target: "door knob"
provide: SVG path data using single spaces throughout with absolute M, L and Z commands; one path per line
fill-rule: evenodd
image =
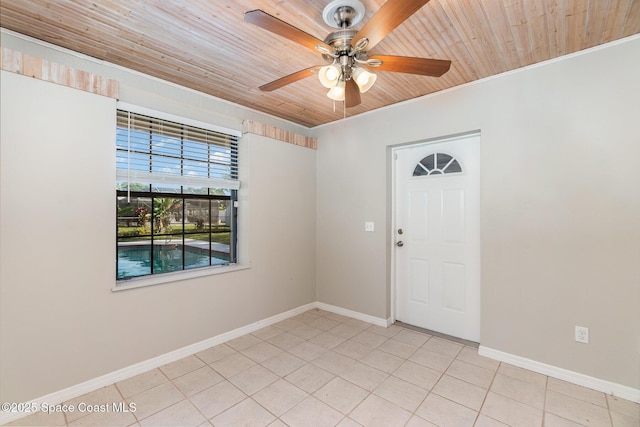
M 401 247 L 404 245 L 403 241 L 398 241 L 396 244 L 396 246 Z

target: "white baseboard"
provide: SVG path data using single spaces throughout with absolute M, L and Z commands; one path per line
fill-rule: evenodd
M 384 319 L 372 316 L 335 306 L 320 302 L 316 302 L 316 307 L 320 309 L 349 317 L 379 326 L 388 327 L 392 323 L 390 318 Z
M 57 405 L 99 389 L 178 360 L 231 340 L 274 324 L 310 310 L 316 308 L 364 321 L 376 325 L 386 327 L 392 323 L 390 319 L 383 319 L 323 303 L 313 302 L 233 330 L 216 336 L 181 348 L 113 372 L 32 400 L 27 403 L 39 408 L 44 404 L 51 405 Z M 29 415 L 29 413 L 7 412 L 0 412 L 0 425 L 4 424 Z
M 153 358 L 104 375 L 32 400 L 28 403 L 38 408 L 42 407 L 42 404 L 57 405 L 101 388 L 132 377 L 202 351 L 215 346 L 297 315 L 317 307 L 317 303 L 313 302 L 296 308 L 216 336 L 178 349 Z M 0 426 L 28 415 L 31 413 L 15 412 L 0 412 Z
M 634 402 L 640 403 L 640 390 L 627 386 L 596 378 L 522 357 L 490 348 L 480 345 L 478 351 L 479 355 L 487 357 L 535 372 L 582 386 Z
M 181 348 L 113 372 L 33 400 L 28 403 L 38 407 L 45 403 L 49 405 L 59 404 L 120 381 L 124 380 L 215 346 L 295 316 L 315 308 L 346 316 L 382 327 L 387 327 L 392 323 L 391 318 L 384 319 L 335 306 L 319 302 L 313 302 L 199 342 Z M 563 369 L 480 345 L 478 354 L 536 372 L 620 397 L 627 400 L 640 403 L 640 390 Z M 0 417 L 0 425 L 4 424 L 29 415 L 24 413 L 1 412 Z

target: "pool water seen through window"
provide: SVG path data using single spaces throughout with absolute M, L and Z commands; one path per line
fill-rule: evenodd
M 116 146 L 117 171 L 116 194 L 117 224 L 117 280 L 122 281 L 138 277 L 206 267 L 234 264 L 237 259 L 237 191 L 239 187 L 238 176 L 237 136 L 124 110 L 118 110 Z

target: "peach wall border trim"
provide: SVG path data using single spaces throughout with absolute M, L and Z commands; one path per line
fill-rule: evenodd
M 100 76 L 84 71 L 71 68 L 64 65 L 53 62 L 40 58 L 32 56 L 3 47 L 0 51 L 0 61 L 2 70 L 27 76 L 100 95 L 118 99 L 119 87 L 118 81 Z
M 250 133 L 268 137 L 274 139 L 300 146 L 316 150 L 317 148 L 317 139 L 315 138 L 305 136 L 289 131 L 272 126 L 256 122 L 249 120 L 245 120 L 243 124 L 243 133 Z

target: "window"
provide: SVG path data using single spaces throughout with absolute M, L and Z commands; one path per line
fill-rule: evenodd
M 120 281 L 138 277 L 206 267 L 232 264 L 236 262 L 237 244 L 236 202 L 239 185 L 238 177 L 237 134 L 233 135 L 211 129 L 186 124 L 123 110 L 117 110 L 116 148 L 117 266 L 116 278 Z
M 420 176 L 426 176 L 443 174 L 458 173 L 462 172 L 462 169 L 458 161 L 448 154 L 440 153 L 435 153 L 423 158 L 416 166 L 413 173 L 413 177 Z

